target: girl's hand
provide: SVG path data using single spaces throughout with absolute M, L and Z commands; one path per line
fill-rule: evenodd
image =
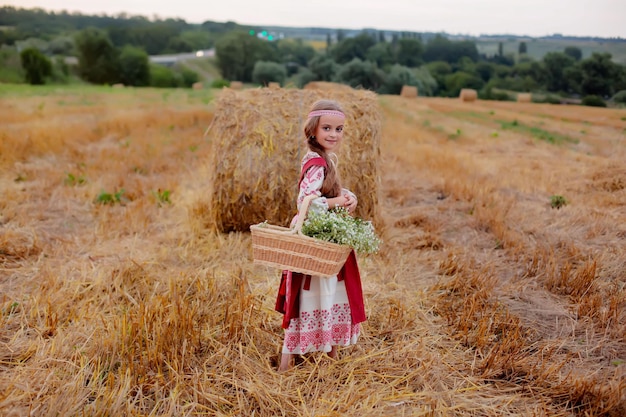
M 357 206 L 357 199 L 351 195 L 349 194 L 344 194 L 345 202 L 344 201 L 344 206 L 351 215 L 355 210 Z

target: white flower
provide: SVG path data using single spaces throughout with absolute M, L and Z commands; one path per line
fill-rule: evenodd
M 333 210 L 309 213 L 308 218 L 303 222 L 302 231 L 304 235 L 330 242 L 349 246 L 359 253 L 376 253 L 382 241 L 376 236 L 372 222 L 350 216 L 345 208 L 339 208 Z

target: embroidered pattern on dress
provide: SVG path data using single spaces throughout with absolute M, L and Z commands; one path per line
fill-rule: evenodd
M 324 346 L 331 346 L 336 345 L 343 346 L 347 346 L 354 342 L 360 332 L 360 324 L 352 325 L 349 304 L 336 304 L 332 306 L 332 310 L 323 310 L 317 309 L 310 312 L 304 311 L 300 313 L 300 318 L 292 319 L 289 326 L 285 331 L 284 346 L 291 352 L 299 348 L 300 352 L 322 351 Z

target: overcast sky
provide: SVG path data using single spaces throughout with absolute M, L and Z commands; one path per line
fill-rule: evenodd
M 506 34 L 541 36 L 559 33 L 564 35 L 626 38 L 626 0 L 432 0 L 428 1 L 412 0 L 214 0 L 208 1 L 186 0 L 109 0 L 101 1 L 79 0 L 8 0 L 2 4 L 28 8 L 38 7 L 48 10 L 78 11 L 87 14 L 105 13 L 110 15 L 121 12 L 149 17 L 158 16 L 162 18 L 179 17 L 190 23 L 200 23 L 207 20 L 222 22 L 234 21 L 240 24 L 361 29 L 366 28 L 422 32 L 437 32 L 442 31 L 452 34 Z

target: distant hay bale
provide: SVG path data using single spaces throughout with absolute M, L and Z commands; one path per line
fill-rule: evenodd
M 460 97 L 461 101 L 466 102 L 472 102 L 476 100 L 477 98 L 477 91 L 473 89 L 461 89 L 459 98 Z
M 418 90 L 416 86 L 403 85 L 400 95 L 401 97 L 412 98 L 416 98 L 418 95 Z
M 532 102 L 532 94 L 530 93 L 521 93 L 517 94 L 517 102 L 524 103 L 528 103 Z
M 269 82 L 268 84 L 268 88 L 275 89 L 279 89 L 281 87 L 279 82 Z
M 120 83 L 115 83 L 117 84 L 113 84 L 112 87 L 115 88 L 124 88 L 125 86 L 124 84 Z
M 250 225 L 267 220 L 272 224 L 287 226 L 296 211 L 297 184 L 300 173 L 300 160 L 308 150 L 303 133 L 304 118 L 310 106 L 318 99 L 327 98 L 337 100 L 342 106 L 347 115 L 344 141 L 338 152 L 340 173 L 343 186 L 354 192 L 358 198 L 357 216 L 371 220 L 381 225 L 378 209 L 380 143 L 382 119 L 376 95 L 368 91 L 329 91 L 286 89 L 250 89 L 239 91 L 224 89 L 215 103 L 215 116 L 207 133 L 211 146 L 209 169 L 209 191 L 205 200 L 199 203 L 207 206 L 202 210 L 194 210 L 202 215 L 202 220 L 208 228 L 221 232 L 248 231 Z
M 203 83 L 201 82 L 196 82 L 192 84 L 192 88 L 195 90 L 199 90 L 203 89 Z
M 232 81 L 230 82 L 230 86 L 229 88 L 233 90 L 242 90 L 243 88 L 243 83 L 239 81 Z

